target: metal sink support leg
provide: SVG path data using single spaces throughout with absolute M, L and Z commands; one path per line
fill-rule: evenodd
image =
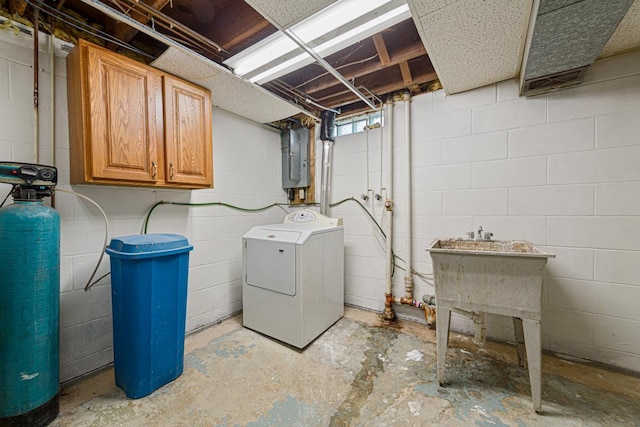
M 536 412 L 541 412 L 541 389 L 542 381 L 541 358 L 541 333 L 539 320 L 523 319 L 513 317 L 515 336 L 518 353 L 518 358 L 520 366 L 525 367 L 528 365 L 528 369 L 533 403 L 533 407 Z M 440 386 L 444 386 L 445 364 L 446 351 L 449 343 L 449 332 L 451 313 L 451 307 L 443 306 L 438 306 L 436 313 L 437 357 L 437 378 Z
M 437 345 L 437 377 L 439 385 L 444 386 L 445 361 L 446 351 L 448 347 L 449 339 L 449 330 L 451 314 L 451 309 L 450 307 L 438 305 L 436 312 L 436 323 Z
M 525 344 L 522 320 L 522 318 L 512 317 L 515 335 L 515 341 L 517 350 L 518 362 L 520 367 L 525 368 L 527 367 L 526 359 Z
M 542 380 L 541 361 L 541 339 L 540 320 L 522 319 L 527 357 L 533 404 L 534 410 L 541 413 L 541 384 Z

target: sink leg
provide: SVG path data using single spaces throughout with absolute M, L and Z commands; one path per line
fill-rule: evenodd
M 541 366 L 541 340 L 540 321 L 536 320 L 522 319 L 528 364 L 528 368 L 533 402 L 533 407 L 536 412 L 541 412 L 542 373 Z
M 522 318 L 512 317 L 513 322 L 518 359 L 519 366 L 525 368 L 526 366 L 526 361 L 525 344 L 523 328 Z
M 478 312 L 476 317 L 474 320 L 474 336 L 473 340 L 474 344 L 478 347 L 484 347 L 486 340 L 486 329 L 485 312 Z
M 438 305 L 436 312 L 436 323 L 437 345 L 437 378 L 440 385 L 444 385 L 445 357 L 449 341 L 449 331 L 451 312 L 451 308 L 449 307 Z

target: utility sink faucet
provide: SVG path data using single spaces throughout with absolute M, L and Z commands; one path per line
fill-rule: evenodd
M 466 233 L 468 239 L 472 239 L 476 241 L 486 240 L 490 240 L 493 236 L 493 232 L 485 232 L 483 237 L 483 227 L 480 225 L 477 231 L 477 235 L 473 230 Z

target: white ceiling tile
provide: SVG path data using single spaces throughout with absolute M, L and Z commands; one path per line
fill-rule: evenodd
M 419 17 L 421 17 L 434 12 L 442 8 L 452 4 L 461 0 L 407 0 L 408 3 L 413 6 L 414 13 Z
M 161 70 L 191 81 L 198 79 L 211 78 L 215 77 L 221 73 L 227 71 L 219 67 L 213 66 L 203 61 L 197 61 L 183 52 L 170 46 L 164 53 L 151 63 L 152 66 Z
M 627 13 L 616 30 L 611 37 L 601 52 L 599 57 L 603 57 L 612 55 L 637 48 L 640 48 L 640 0 L 636 0 L 629 9 Z
M 518 75 L 533 0 L 460 0 L 420 18 L 417 24 L 429 56 L 446 91 L 450 94 L 475 88 L 512 78 Z
M 269 20 L 276 23 L 284 28 L 287 28 L 299 22 L 335 2 L 337 0 L 246 0 L 246 2 L 262 15 Z
M 204 62 L 197 62 L 194 58 L 175 48 L 170 47 L 157 59 L 151 65 L 159 69 L 180 77 L 211 90 L 212 104 L 225 110 L 260 123 L 270 123 L 305 112 L 301 109 L 258 86 L 242 79 L 214 64 L 208 64 Z

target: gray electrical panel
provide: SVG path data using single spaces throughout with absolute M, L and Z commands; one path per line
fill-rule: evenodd
M 285 189 L 300 188 L 307 188 L 310 184 L 309 154 L 310 138 L 310 130 L 304 126 L 297 129 L 286 129 L 283 133 L 281 139 L 282 163 L 282 186 Z

